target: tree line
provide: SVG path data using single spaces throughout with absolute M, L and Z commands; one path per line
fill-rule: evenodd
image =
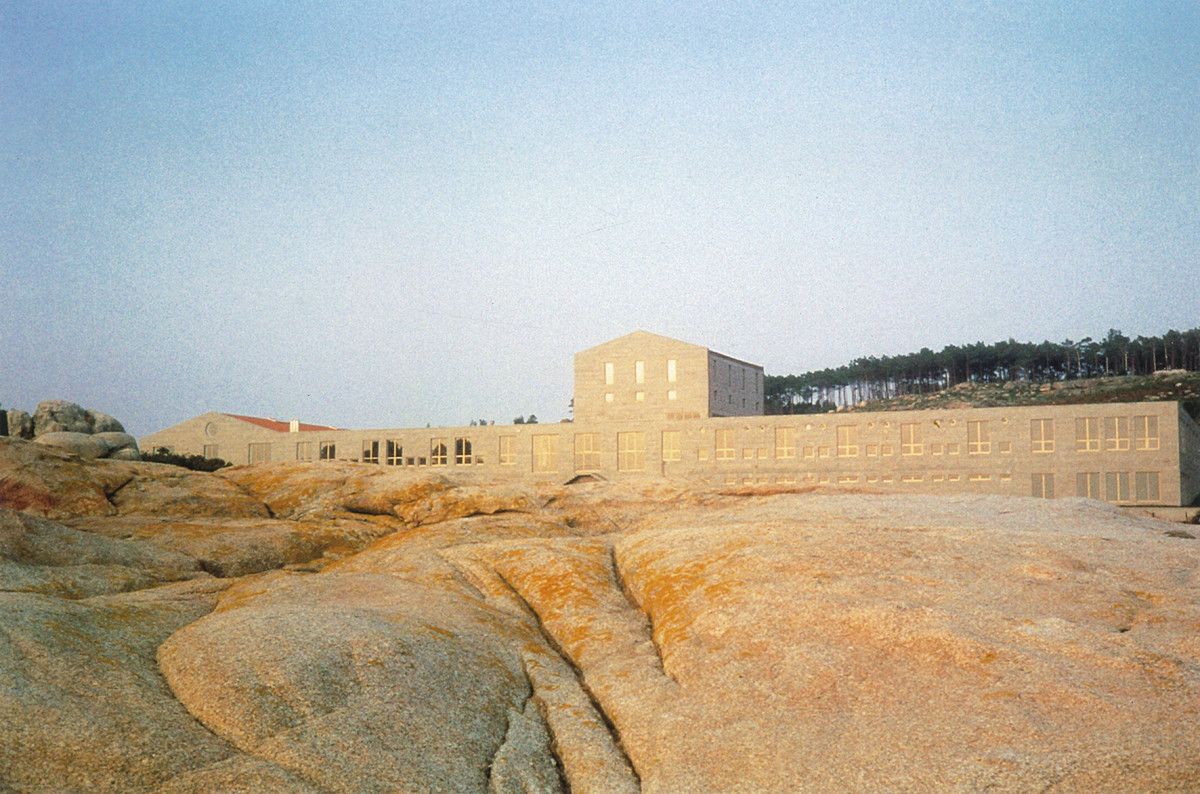
M 947 345 L 939 353 L 927 348 L 903 355 L 861 357 L 839 367 L 807 372 L 799 375 L 765 376 L 764 392 L 766 414 L 822 412 L 872 399 L 884 399 L 903 395 L 932 393 L 964 383 L 1043 382 L 1116 375 L 1146 375 L 1164 369 L 1200 370 L 1200 327 L 1185 331 L 1171 330 L 1160 336 L 1130 338 L 1114 328 L 1103 338 L 1034 343 L 1010 340 L 986 344 Z

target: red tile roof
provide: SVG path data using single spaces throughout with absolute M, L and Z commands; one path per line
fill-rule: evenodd
M 278 432 L 290 432 L 290 422 L 267 418 L 229 414 L 224 414 L 227 416 Z M 299 431 L 338 430 L 336 427 L 313 424 L 299 423 Z

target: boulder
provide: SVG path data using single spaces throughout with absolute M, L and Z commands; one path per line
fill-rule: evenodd
M 116 457 L 118 453 L 128 450 L 137 453 L 136 457 L 130 458 L 126 457 L 122 459 L 141 460 L 137 442 L 134 437 L 122 431 L 109 431 L 101 432 L 97 431 L 92 437 L 102 442 L 107 446 L 109 451 L 105 457 Z
M 89 410 L 85 413 L 92 428 L 92 432 L 97 434 L 102 433 L 114 432 L 123 433 L 125 429 L 121 423 L 113 417 L 105 413 L 93 410 Z
M 0 506 L 53 518 L 86 515 L 113 515 L 117 510 L 107 497 L 125 485 L 134 477 L 136 467 L 148 464 L 84 461 L 78 456 L 49 445 L 9 438 L 0 438 Z
M 142 457 L 139 450 L 135 447 L 125 447 L 109 453 L 108 459 L 127 461 L 141 461 Z
M 35 437 L 49 433 L 68 432 L 89 434 L 94 431 L 86 410 L 77 404 L 61 400 L 47 400 L 38 404 L 33 419 Z
M 179 630 L 158 649 L 161 671 L 182 704 L 212 733 L 247 753 L 281 767 L 324 790 L 463 791 L 561 791 L 549 757 L 546 729 L 537 708 L 529 708 L 532 694 L 519 649 L 532 639 L 528 630 L 467 596 L 422 587 L 387 574 L 337 574 L 291 575 L 275 573 L 233 587 L 213 613 Z
M 7 412 L 8 424 L 8 435 L 15 438 L 30 439 L 34 438 L 34 427 L 33 418 L 28 412 L 17 409 L 9 409 Z
M 57 431 L 42 433 L 36 436 L 33 443 L 52 447 L 66 451 L 87 460 L 105 457 L 110 451 L 109 445 L 102 440 L 86 433 L 76 432 Z

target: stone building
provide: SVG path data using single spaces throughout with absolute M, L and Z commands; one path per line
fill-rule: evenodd
M 985 493 L 1048 498 L 1082 496 L 1120 504 L 1189 505 L 1200 495 L 1200 428 L 1176 402 L 1153 402 L 764 416 L 762 368 L 700 347 L 639 331 L 580 352 L 575 358 L 575 421 L 556 424 L 350 430 L 219 413 L 205 414 L 141 439 L 143 450 L 165 446 L 177 452 L 218 457 L 235 462 L 353 460 L 376 465 L 442 469 L 493 479 L 528 479 L 565 482 L 582 475 L 613 479 L 667 477 L 731 485 L 778 485 L 892 493 Z

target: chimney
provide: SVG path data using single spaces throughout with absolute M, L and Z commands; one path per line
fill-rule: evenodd
M 294 433 L 299 432 L 300 428 L 300 424 L 298 419 L 291 419 L 289 425 L 289 432 Z

